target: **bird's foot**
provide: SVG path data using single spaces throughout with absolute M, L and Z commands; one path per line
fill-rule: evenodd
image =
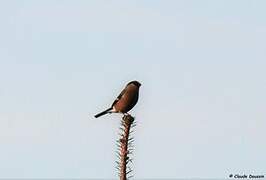
M 123 113 L 124 116 L 129 116 L 131 114 L 127 113 Z

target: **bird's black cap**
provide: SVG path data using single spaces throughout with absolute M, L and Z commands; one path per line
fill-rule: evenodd
M 133 84 L 138 87 L 142 86 L 140 85 L 142 84 L 137 81 L 132 81 L 130 82 L 126 85 Z

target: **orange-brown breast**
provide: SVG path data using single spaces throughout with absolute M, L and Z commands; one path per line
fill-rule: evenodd
M 133 108 L 137 102 L 138 101 L 139 87 L 136 86 L 132 84 L 126 87 L 125 92 L 122 96 L 120 100 L 115 103 L 114 106 L 116 110 L 117 111 L 122 113 L 126 113 L 127 112 Z

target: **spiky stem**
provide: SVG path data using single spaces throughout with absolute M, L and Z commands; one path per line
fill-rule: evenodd
M 126 180 L 127 178 L 127 174 L 128 174 L 132 171 L 130 168 L 128 172 L 127 169 L 127 163 L 132 160 L 128 158 L 130 157 L 128 156 L 130 152 L 129 152 L 130 150 L 128 149 L 129 143 L 129 139 L 130 131 L 131 126 L 134 121 L 134 118 L 130 115 L 125 115 L 124 117 L 123 115 L 121 126 L 122 124 L 122 134 L 120 140 L 119 139 L 120 147 L 119 145 L 120 151 L 119 155 L 120 157 L 120 161 L 119 165 L 120 173 L 119 171 L 120 179 L 121 180 Z M 130 138 L 131 141 L 133 139 L 131 138 Z

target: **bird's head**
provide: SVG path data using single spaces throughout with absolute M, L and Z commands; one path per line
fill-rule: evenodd
M 142 86 L 140 85 L 142 84 L 137 81 L 132 81 L 127 84 L 128 85 L 132 84 L 138 87 Z

